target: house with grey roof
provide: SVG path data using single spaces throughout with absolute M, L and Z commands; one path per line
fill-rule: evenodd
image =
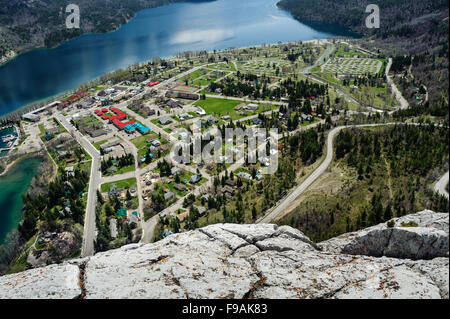
M 65 171 L 68 176 L 72 176 L 76 175 L 74 173 L 74 168 L 73 166 L 69 166 L 65 168 Z
M 259 107 L 259 105 L 252 103 L 249 104 L 245 106 L 247 107 L 244 107 L 248 110 L 256 111 Z
M 249 180 L 253 179 L 252 178 L 252 177 L 249 173 L 243 172 L 239 172 L 235 175 L 238 177 L 243 178 Z
M 262 124 L 262 120 L 258 118 L 253 118 L 252 121 L 253 125 L 260 125 Z
M 206 211 L 206 208 L 202 206 L 192 205 L 193 208 L 197 209 L 199 215 L 201 216 L 205 215 Z
M 128 214 L 127 219 L 128 224 L 129 224 L 132 229 L 136 228 L 138 224 L 138 217 L 136 215 L 132 214 Z
M 174 175 L 175 175 L 181 172 L 181 169 L 178 167 L 175 166 L 171 168 L 171 174 Z
M 154 139 L 151 143 L 151 144 L 153 147 L 157 147 L 161 146 L 161 142 L 157 139 Z
M 199 182 L 201 179 L 201 175 L 197 174 L 192 176 L 191 176 L 189 180 L 189 181 L 191 184 L 195 184 Z
M 172 118 L 168 117 L 162 117 L 159 119 L 159 123 L 162 125 L 166 125 L 172 123 L 173 119 L 172 121 Z
M 175 194 L 172 192 L 169 191 L 164 194 L 164 199 L 167 201 L 169 201 L 173 199 L 174 197 L 175 199 Z

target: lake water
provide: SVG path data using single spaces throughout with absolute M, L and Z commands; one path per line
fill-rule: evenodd
M 22 208 L 23 206 L 22 195 L 26 193 L 30 185 L 32 178 L 37 174 L 39 166 L 42 160 L 36 157 L 25 159 L 17 163 L 4 175 L 0 177 L 0 244 L 4 244 L 6 236 L 13 229 L 17 228 L 22 218 Z
M 127 24 L 120 27 L 117 31 L 105 34 L 86 34 L 63 44 L 53 49 L 38 49 L 23 54 L 0 68 L 0 116 L 8 113 L 32 102 L 53 96 L 101 75 L 119 68 L 125 67 L 136 62 L 149 61 L 153 56 L 168 57 L 183 51 L 225 49 L 231 47 L 240 47 L 290 41 L 309 40 L 328 37 L 334 35 L 352 35 L 336 26 L 321 26 L 314 29 L 297 21 L 287 12 L 276 8 L 277 0 L 219 0 L 211 2 L 195 2 L 179 3 L 161 7 L 143 10 Z

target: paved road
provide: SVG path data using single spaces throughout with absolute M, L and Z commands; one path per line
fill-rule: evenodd
M 330 164 L 332 162 L 334 150 L 333 149 L 333 141 L 335 136 L 343 129 L 353 127 L 368 127 L 384 125 L 392 125 L 396 123 L 383 123 L 381 124 L 369 124 L 357 125 L 343 126 L 337 127 L 330 131 L 327 138 L 327 152 L 325 160 L 320 164 L 320 166 L 307 177 L 306 180 L 296 187 L 288 196 L 281 200 L 281 201 L 277 206 L 264 216 L 258 219 L 255 223 L 269 223 L 286 210 L 296 198 L 302 194 L 319 176 L 323 174 Z
M 313 65 L 305 67 L 299 71 L 303 74 L 306 74 L 310 72 L 311 69 L 315 67 L 320 65 L 320 64 L 324 63 L 329 56 L 334 50 L 334 45 L 330 43 L 322 54 L 315 62 Z
M 449 183 L 449 171 L 447 171 L 439 180 L 434 186 L 434 191 L 435 191 L 444 196 L 448 198 L 449 198 L 449 194 L 446 189 L 446 187 Z
M 385 72 L 387 83 L 391 86 L 391 90 L 394 94 L 396 98 L 400 105 L 400 109 L 406 109 L 410 106 L 406 100 L 402 95 L 395 84 L 392 79 L 389 75 L 389 73 L 392 63 L 392 58 L 389 58 L 388 63 L 386 67 Z
M 88 140 L 67 121 L 67 119 L 60 114 L 56 114 L 56 117 L 69 133 L 71 133 L 82 147 L 87 151 L 92 158 L 92 162 L 91 169 L 86 209 L 84 227 L 83 240 L 81 252 L 81 257 L 91 256 L 95 253 L 94 246 L 96 227 L 95 221 L 96 213 L 95 211 L 97 199 L 97 195 L 96 193 L 99 188 L 101 182 L 100 161 L 100 153 Z

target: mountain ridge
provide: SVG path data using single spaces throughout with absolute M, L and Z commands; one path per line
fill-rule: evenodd
M 67 5 L 74 2 L 70 0 L 0 0 L 0 65 L 9 61 L 19 54 L 32 49 L 44 47 L 51 48 L 88 32 L 103 33 L 113 31 L 129 21 L 141 10 L 179 2 L 204 2 L 216 0 L 88 0 L 77 0 L 76 4 L 79 6 L 81 18 L 79 29 L 67 29 L 65 24 L 66 18 L 70 14 L 65 12 Z

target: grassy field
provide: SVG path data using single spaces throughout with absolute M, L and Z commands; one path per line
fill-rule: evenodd
M 45 130 L 43 124 L 39 124 L 38 127 L 40 131 L 40 136 L 44 136 L 45 134 Z
M 155 139 L 159 139 L 158 135 L 153 133 L 154 134 L 149 134 L 141 136 L 138 137 L 131 140 L 131 141 L 136 147 L 138 149 L 146 148 L 148 145 L 149 144 L 145 141 L 148 139 L 151 140 L 157 138 Z M 163 140 L 161 138 L 160 141 L 163 144 L 165 144 Z
M 58 125 L 59 131 L 59 133 L 67 132 L 67 131 L 61 123 L 55 118 L 53 118 L 54 122 Z
M 214 115 L 218 117 L 225 116 L 223 115 L 228 115 L 234 120 L 254 114 L 254 112 L 247 112 L 247 114 L 240 114 L 233 108 L 244 102 L 237 100 L 230 99 L 214 98 L 208 97 L 204 100 L 200 100 L 195 103 L 195 105 L 199 106 L 205 110 L 208 115 Z
M 367 57 L 368 55 L 368 54 L 357 51 L 351 50 L 353 49 L 348 48 L 348 46 L 344 44 L 340 44 L 337 48 L 335 52 L 335 55 L 342 56 L 340 55 L 347 56 L 352 56 Z
M 243 101 L 229 99 L 213 98 L 208 97 L 204 100 L 197 101 L 195 104 L 201 107 L 205 110 L 207 114 L 213 114 L 211 113 L 219 114 L 223 114 L 233 112 L 235 107 L 241 103 Z
M 202 69 L 198 69 L 200 70 L 197 70 L 188 74 L 188 75 L 182 78 L 181 81 L 186 81 L 184 80 L 192 81 L 206 74 Z

